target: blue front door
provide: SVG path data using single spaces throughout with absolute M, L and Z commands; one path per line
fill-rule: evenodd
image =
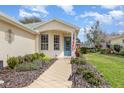
M 64 56 L 71 56 L 71 37 L 64 37 Z

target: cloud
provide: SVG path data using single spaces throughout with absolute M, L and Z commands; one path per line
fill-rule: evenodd
M 112 21 L 112 17 L 109 15 L 105 14 L 101 14 L 97 12 L 86 12 L 82 14 L 78 17 L 81 18 L 90 17 L 94 17 L 96 19 L 94 20 L 99 20 L 103 23 L 111 23 Z
M 116 19 L 120 19 L 124 17 L 124 12 L 120 10 L 112 10 L 114 11 L 110 11 L 109 13 L 112 17 Z
M 102 5 L 101 8 L 102 8 L 111 9 L 109 10 L 115 9 L 121 6 L 117 5 Z
M 117 26 L 121 26 L 124 27 L 124 20 L 123 22 L 119 22 L 118 21 Z
M 111 11 L 107 12 L 109 13 L 104 14 L 96 12 L 88 11 L 90 12 L 85 12 L 81 14 L 78 16 L 75 17 L 78 18 L 83 18 L 90 17 L 96 20 L 98 20 L 102 23 L 105 23 L 110 24 L 114 21 L 112 20 L 120 20 L 124 18 L 123 15 L 124 17 L 124 12 L 120 10 L 113 10 Z
M 23 7 L 34 12 L 37 12 L 42 13 L 48 15 L 49 14 L 47 10 L 46 11 L 47 6 L 43 5 L 37 5 L 33 6 L 25 6 Z
M 22 17 L 31 17 L 35 16 L 36 17 L 40 17 L 40 14 L 36 13 L 31 13 L 24 11 L 26 10 L 20 9 L 19 12 L 19 16 Z
M 32 5 L 34 6 L 28 5 L 26 6 L 22 6 L 19 10 L 19 16 L 21 17 L 25 17 L 29 16 L 30 17 L 34 16 L 38 17 L 42 17 L 42 18 L 47 16 L 49 14 L 47 10 L 46 11 L 47 6 L 39 5 L 36 6 Z
M 63 12 L 65 12 L 69 15 L 75 15 L 76 14 L 74 10 L 74 7 L 72 5 L 68 6 L 57 5 L 57 7 L 61 8 L 61 9 L 65 11 Z

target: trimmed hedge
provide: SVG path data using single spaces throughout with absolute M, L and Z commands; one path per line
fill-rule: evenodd
M 7 61 L 8 65 L 10 69 L 14 69 L 17 64 L 19 64 L 19 61 L 17 57 L 10 57 Z
M 36 60 L 38 60 L 42 62 L 48 62 L 52 59 L 51 58 L 42 53 L 36 53 L 32 54 L 26 54 L 26 55 L 22 57 L 23 56 L 13 57 L 8 58 L 7 63 L 8 63 L 8 67 L 12 69 L 14 69 L 16 65 L 24 63 L 31 63 Z

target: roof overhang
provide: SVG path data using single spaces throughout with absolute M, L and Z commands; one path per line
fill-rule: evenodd
M 37 33 L 32 30 L 26 27 L 21 23 L 17 21 L 6 15 L 0 12 L 0 20 L 4 21 L 11 24 L 15 26 L 28 32 L 35 35 Z

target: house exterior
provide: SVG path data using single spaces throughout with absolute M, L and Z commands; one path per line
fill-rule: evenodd
M 122 46 L 124 49 L 124 35 L 117 35 L 119 36 L 115 36 L 109 37 L 109 41 L 111 45 L 117 45 L 115 44 Z
M 49 56 L 52 57 L 62 58 L 67 57 L 75 56 L 76 44 L 76 40 L 79 29 L 79 28 L 71 24 L 70 24 L 58 19 L 53 19 L 48 21 L 35 23 L 25 25 L 19 22 L 14 20 L 8 16 L 2 13 L 0 13 L 0 60 L 3 60 L 4 62 L 4 66 L 8 66 L 7 65 L 6 61 L 8 57 L 15 56 L 22 56 L 26 54 L 30 54 L 36 52 L 40 52 L 44 53 Z

